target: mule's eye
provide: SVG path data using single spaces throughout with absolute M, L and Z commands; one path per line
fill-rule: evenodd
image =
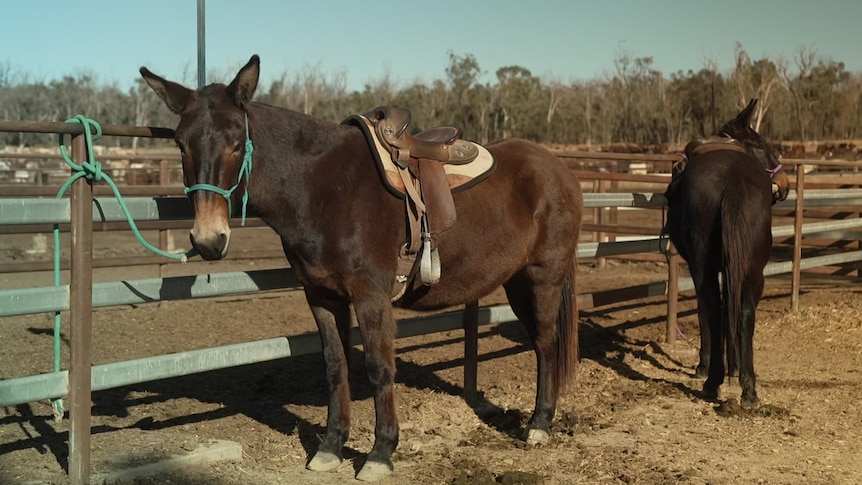
M 242 146 L 240 143 L 236 143 L 233 148 L 232 153 L 235 154 L 239 154 L 241 150 Z

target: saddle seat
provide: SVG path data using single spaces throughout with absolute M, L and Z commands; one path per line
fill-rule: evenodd
M 709 152 L 719 150 L 729 150 L 744 153 L 748 153 L 740 141 L 730 137 L 722 136 L 713 136 L 707 138 L 691 140 L 686 146 L 684 152 L 686 157 L 689 158 Z
M 397 107 L 380 106 L 363 115 L 350 116 L 344 123 L 359 126 L 375 156 L 377 167 L 385 186 L 389 192 L 405 201 L 407 225 L 407 240 L 398 257 L 398 268 L 392 294 L 393 302 L 402 296 L 418 269 L 423 283 L 429 285 L 436 283 L 441 275 L 435 237 L 454 226 L 456 217 L 453 193 L 468 189 L 490 175 L 496 167 L 496 161 L 487 149 L 475 143 L 461 139 L 461 129 L 451 125 L 438 126 L 410 136 L 407 130 L 411 116 L 409 110 Z
M 702 154 L 714 151 L 723 150 L 728 150 L 746 153 L 746 150 L 740 141 L 729 137 L 712 136 L 707 138 L 695 139 L 689 142 L 684 149 L 683 158 L 672 165 L 672 180 L 676 180 L 677 177 L 682 174 L 689 159 Z
M 471 162 L 478 156 L 479 151 L 474 144 L 459 139 L 461 132 L 460 128 L 450 125 L 444 125 L 428 129 L 415 135 L 410 135 L 407 130 L 411 117 L 410 111 L 405 108 L 381 106 L 363 115 L 372 122 L 380 139 L 391 148 L 393 160 L 402 168 L 407 164 L 410 158 L 435 160 L 445 164 L 462 164 Z
M 689 159 L 709 152 L 721 150 L 728 150 L 746 153 L 746 150 L 740 141 L 729 137 L 717 136 L 710 136 L 710 137 L 692 140 L 686 145 L 681 159 L 673 163 L 672 168 L 672 177 L 664 195 L 669 201 L 675 194 L 679 179 L 684 172 Z

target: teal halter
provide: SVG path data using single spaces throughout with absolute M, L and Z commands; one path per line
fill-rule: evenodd
M 239 172 L 237 182 L 234 186 L 227 190 L 211 184 L 196 184 L 190 187 L 185 188 L 185 194 L 188 195 L 196 191 L 204 190 L 216 193 L 222 196 L 226 201 L 228 205 L 228 219 L 232 214 L 231 197 L 241 183 L 243 176 L 245 176 L 246 183 L 246 187 L 242 197 L 242 221 L 241 223 L 244 227 L 246 216 L 246 209 L 249 196 L 249 189 L 248 191 L 250 173 L 252 168 L 252 160 L 253 144 L 249 136 L 248 117 L 246 112 L 245 117 L 245 125 L 246 137 L 244 158 Z

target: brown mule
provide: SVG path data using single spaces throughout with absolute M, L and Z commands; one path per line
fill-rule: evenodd
M 705 398 L 716 399 L 725 376 L 725 353 L 728 374 L 733 375 L 738 366 L 743 405 L 749 407 L 757 405 L 753 359 L 753 340 L 756 309 L 764 288 L 763 270 L 768 261 L 772 244 L 772 204 L 787 197 L 789 182 L 781 164 L 763 139 L 749 124 L 756 100 L 751 100 L 748 106 L 720 129 L 715 138 L 692 141 L 686 149 L 687 161 L 679 166 L 665 194 L 669 202 L 666 231 L 677 250 L 687 262 L 696 289 L 701 342 L 699 363 L 696 370 L 697 376 L 708 376 L 703 388 Z M 724 274 L 720 284 L 719 273 Z
M 404 203 L 385 189 L 366 140 L 357 127 L 323 121 L 289 110 L 252 102 L 259 75 L 259 57 L 253 56 L 229 85 L 213 84 L 194 91 L 141 69 L 141 75 L 179 119 L 175 139 L 181 152 L 185 179 L 195 211 L 191 242 L 205 259 L 220 259 L 227 253 L 231 230 L 228 219 L 243 200 L 280 235 L 286 257 L 300 279 L 321 336 L 330 396 L 326 435 L 307 467 L 314 470 L 332 470 L 340 464 L 350 425 L 348 355 L 352 303 L 357 318 L 376 410 L 375 442 L 357 478 L 371 481 L 390 473 L 399 433 L 394 392 L 394 321 L 390 295 L 398 255 L 406 236 Z M 574 371 L 577 357 L 577 313 L 575 295 L 575 259 L 582 208 L 582 196 L 578 181 L 567 167 L 549 151 L 527 140 L 507 139 L 486 146 L 498 161 L 496 171 L 478 185 L 453 195 L 459 220 L 437 240 L 442 271 L 439 281 L 430 287 L 414 281 L 395 305 L 420 310 L 432 310 L 475 301 L 503 285 L 516 315 L 526 326 L 535 347 L 538 371 L 536 405 L 526 433 L 530 441 L 546 440 L 559 394 Z

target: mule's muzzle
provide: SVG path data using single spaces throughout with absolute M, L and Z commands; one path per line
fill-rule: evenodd
M 788 187 L 783 187 L 777 184 L 773 183 L 772 186 L 772 203 L 775 204 L 779 202 L 783 201 L 787 198 L 789 191 Z
M 783 201 L 787 198 L 790 188 L 789 178 L 783 170 L 774 175 L 772 178 L 772 188 L 773 204 Z
M 220 260 L 226 256 L 229 242 L 229 233 L 218 233 L 206 238 L 196 238 L 193 230 L 190 234 L 190 241 L 192 245 L 199 253 L 204 260 Z

